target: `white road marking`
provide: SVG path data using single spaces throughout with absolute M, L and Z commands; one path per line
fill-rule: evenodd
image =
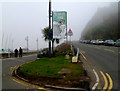
M 99 49 L 100 49 L 102 48 L 96 47 L 94 48 Z
M 110 52 L 115 52 L 113 50 L 107 49 L 103 49 Z
M 96 82 L 92 88 L 92 90 L 95 90 L 99 83 L 99 77 L 96 71 L 93 69 L 93 71 L 96 77 Z
M 82 52 L 79 53 L 83 56 L 83 57 L 86 61 L 87 60 L 85 56 L 84 56 Z
M 99 77 L 96 71 L 93 69 L 93 71 L 96 77 L 96 82 L 92 88 L 92 90 L 95 90 L 99 83 Z M 87 60 L 85 56 L 84 56 L 82 52 L 80 52 L 80 53 L 87 62 Z
M 94 91 L 98 85 L 98 83 L 95 83 L 93 87 L 92 86 L 92 91 Z

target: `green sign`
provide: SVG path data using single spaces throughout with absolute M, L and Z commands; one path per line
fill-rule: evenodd
M 53 12 L 53 22 L 55 21 L 59 22 L 57 23 L 63 23 L 67 25 L 67 12 L 63 11 L 57 11 Z M 62 22 L 62 21 L 63 21 L 64 22 Z
M 64 38 L 66 33 L 67 23 L 67 12 L 65 11 L 54 11 L 52 15 L 54 16 L 52 16 L 53 30 L 53 38 Z

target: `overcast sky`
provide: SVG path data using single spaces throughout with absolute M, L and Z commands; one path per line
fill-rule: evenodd
M 37 48 L 37 44 L 36 40 L 38 37 L 39 44 L 39 48 L 43 48 L 48 47 L 48 42 L 44 42 L 43 38 L 41 37 L 43 36 L 41 30 L 42 29 L 48 26 L 48 2 L 3 2 L 5 3 L 0 3 L 0 11 L 2 11 L 2 14 L 0 14 L 0 19 L 2 19 L 2 22 L 1 20 L 0 24 L 2 24 L 2 37 L 0 38 L 3 38 L 3 48 L 8 48 L 8 47 L 12 48 L 12 39 L 13 41 L 13 47 L 15 48 L 19 48 L 20 46 L 23 48 L 25 48 L 27 44 L 25 38 L 27 35 L 29 38 L 29 48 L 31 49 L 35 49 Z M 72 40 L 79 40 L 81 33 L 85 26 L 95 13 L 99 7 L 108 7 L 110 4 L 110 2 L 77 2 L 71 1 L 73 2 L 53 2 L 52 5 L 52 10 L 55 11 L 67 11 L 67 15 L 68 29 L 71 28 L 73 32 Z

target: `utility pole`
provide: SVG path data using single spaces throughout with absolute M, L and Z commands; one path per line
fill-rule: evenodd
M 38 37 L 36 41 L 37 43 L 37 52 L 38 50 Z
M 4 40 L 4 33 L 3 31 L 2 42 L 2 50 L 4 50 L 4 44 L 3 46 Z
M 14 51 L 13 48 L 13 38 L 12 41 L 12 53 Z
M 25 39 L 27 42 L 27 53 L 28 51 L 28 35 Z
M 49 0 L 49 31 L 51 31 L 51 0 Z M 49 59 L 51 57 L 51 40 L 49 39 Z M 49 34 L 49 38 L 50 38 L 50 34 Z M 50 32 L 49 32 L 50 33 Z
M 7 44 L 8 40 L 8 35 L 7 37 L 5 47 L 5 51 L 7 51 L 7 46 L 8 42 Z

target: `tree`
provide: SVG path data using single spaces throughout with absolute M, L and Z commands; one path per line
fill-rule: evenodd
M 44 40 L 47 41 L 52 40 L 52 52 L 54 47 L 54 42 L 56 42 L 56 44 L 59 44 L 59 39 L 57 38 L 52 39 L 54 38 L 52 38 L 53 34 L 52 33 L 52 28 L 49 32 L 49 27 L 47 27 L 42 30 Z
M 51 36 L 53 35 L 50 36 L 51 33 L 52 35 L 52 30 L 49 31 L 49 27 L 47 27 L 42 30 L 43 36 L 43 37 L 45 41 L 52 40 Z
M 52 38 L 52 52 L 54 49 L 54 42 L 56 42 L 56 44 L 59 44 L 59 39 L 58 38 L 54 38 L 53 40 Z

